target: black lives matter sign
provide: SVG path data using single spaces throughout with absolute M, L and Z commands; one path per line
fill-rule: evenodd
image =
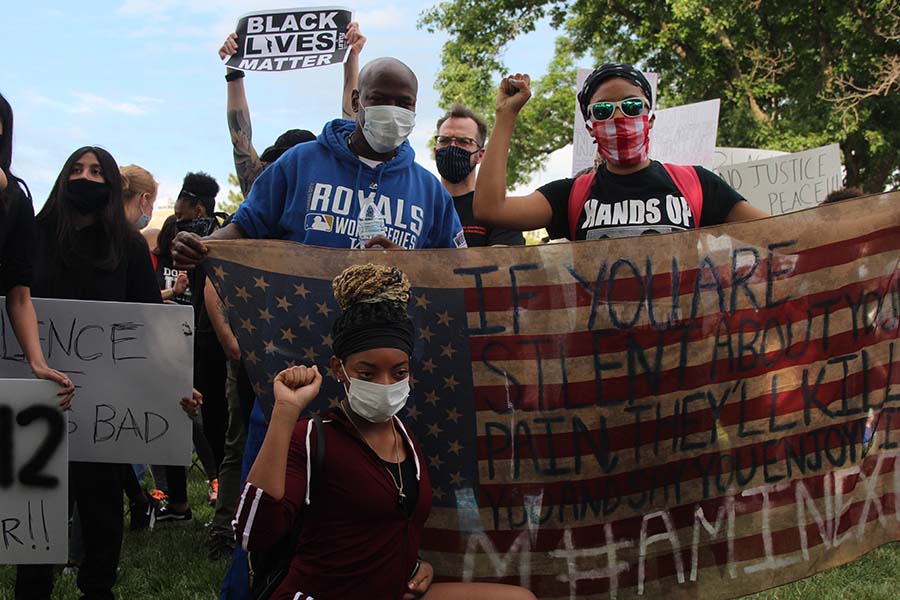
M 239 21 L 236 31 L 238 38 L 238 52 L 225 62 L 228 67 L 245 71 L 276 72 L 311 68 L 342 63 L 346 60 L 350 47 L 346 40 L 346 30 L 352 19 L 352 10 L 332 7 L 318 8 L 292 9 L 254 13 L 243 16 Z

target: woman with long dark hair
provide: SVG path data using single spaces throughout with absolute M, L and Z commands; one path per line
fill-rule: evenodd
M 88 146 L 77 150 L 69 157 L 60 173 L 45 205 L 36 218 L 33 291 L 36 297 L 81 300 L 156 303 L 162 302 L 145 241 L 126 219 L 120 173 L 115 159 L 103 148 Z M 76 503 L 81 521 L 84 546 L 84 559 L 79 569 L 77 583 L 84 597 L 101 600 L 112 599 L 123 535 L 122 468 L 119 464 L 70 462 L 70 497 Z M 52 587 L 52 571 L 48 568 L 43 579 L 17 583 L 17 598 L 49 598 Z

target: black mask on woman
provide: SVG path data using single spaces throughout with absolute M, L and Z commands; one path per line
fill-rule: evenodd
M 474 167 L 471 163 L 471 156 L 479 151 L 469 152 L 457 146 L 452 145 L 446 147 L 437 149 L 435 157 L 438 171 L 443 178 L 451 183 L 456 184 L 461 182 L 470 174 Z
M 80 214 L 85 215 L 95 213 L 103 209 L 109 201 L 110 191 L 109 184 L 92 181 L 87 179 L 79 178 L 79 179 L 68 180 L 65 198 Z

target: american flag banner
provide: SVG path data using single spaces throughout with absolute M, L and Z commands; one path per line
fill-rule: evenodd
M 348 266 L 369 262 L 398 266 L 414 285 L 409 310 L 417 329 L 410 400 L 401 415 L 422 444 L 432 482 L 434 505 L 423 539 L 422 555 L 434 565 L 438 581 L 494 581 L 524 585 L 541 598 L 731 598 L 796 580 L 853 560 L 879 545 L 900 539 L 900 417 L 900 278 L 900 193 L 866 197 L 768 219 L 664 235 L 516 248 L 403 251 L 325 249 L 272 240 L 212 242 L 205 267 L 225 303 L 261 404 L 271 405 L 271 382 L 279 370 L 294 364 L 316 364 L 326 372 L 331 352 L 330 325 L 338 313 L 330 281 Z M 315 411 L 335 406 L 344 393 L 329 371 Z

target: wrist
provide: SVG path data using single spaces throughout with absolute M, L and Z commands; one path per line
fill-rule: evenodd
M 273 408 L 272 418 L 271 421 L 275 421 L 276 416 L 287 422 L 293 423 L 297 421 L 303 409 L 289 402 L 290 401 L 281 400 L 276 396 Z
M 227 67 L 226 70 L 225 80 L 230 83 L 231 82 L 241 79 L 245 77 L 245 73 L 244 71 Z
M 495 131 L 498 124 L 506 124 L 511 125 L 515 123 L 519 114 L 519 110 L 508 108 L 504 108 L 496 110 L 495 128 L 494 126 Z

